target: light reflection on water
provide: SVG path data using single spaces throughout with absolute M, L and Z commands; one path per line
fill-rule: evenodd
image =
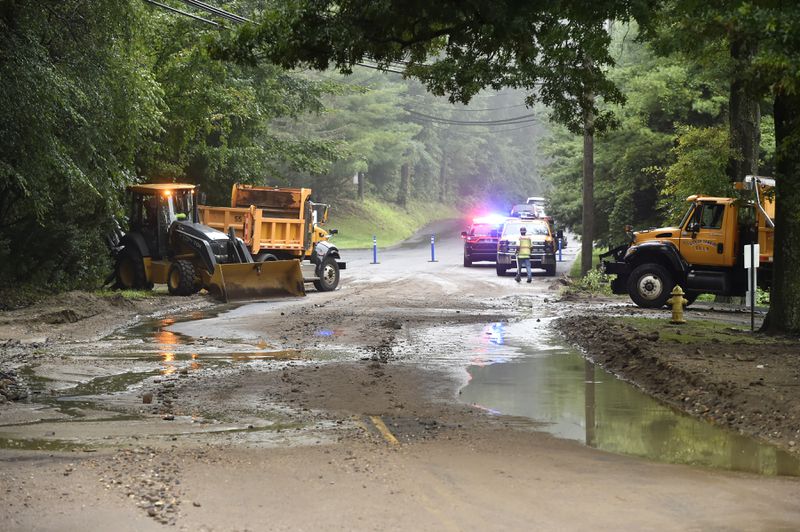
M 608 451 L 644 457 L 663 462 L 688 464 L 773 475 L 800 476 L 800 459 L 774 447 L 682 414 L 655 400 L 586 360 L 576 351 L 567 349 L 542 353 L 523 350 L 521 356 L 510 358 L 497 357 L 489 362 L 479 353 L 468 368 L 468 384 L 461 390 L 460 399 L 494 415 L 520 416 L 542 423 L 541 429 L 558 437 L 580 441 L 589 446 Z

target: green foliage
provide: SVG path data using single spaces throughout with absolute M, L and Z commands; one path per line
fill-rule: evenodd
M 586 273 L 583 277 L 579 277 L 580 271 L 576 277 L 567 288 L 567 293 L 580 292 L 586 292 L 593 294 L 611 295 L 612 293 L 610 286 L 610 278 L 606 275 L 598 270 L 593 268 Z
M 723 126 L 701 128 L 690 126 L 679 126 L 676 145 L 671 151 L 675 158 L 673 163 L 666 171 L 661 203 L 664 211 L 670 219 L 677 220 L 686 212 L 685 198 L 690 195 L 700 193 L 713 196 L 730 197 L 734 196 L 734 190 L 726 175 L 726 166 L 728 161 L 729 145 L 728 129 Z
M 213 49 L 217 55 L 251 63 L 264 56 L 285 67 L 309 66 L 320 71 L 333 67 L 344 73 L 351 73 L 355 65 L 366 60 L 385 67 L 400 61 L 406 75 L 419 79 L 432 94 L 449 97 L 450 101 L 467 103 L 484 88 L 500 89 L 506 86 L 528 90 L 528 103 L 542 102 L 548 106 L 554 119 L 574 131 L 582 130 L 584 113 L 591 109 L 596 114 L 595 127 L 600 132 L 612 123 L 608 109 L 597 108 L 590 93 L 608 102 L 622 102 L 622 94 L 606 76 L 606 68 L 614 62 L 608 51 L 608 37 L 604 21 L 629 17 L 632 3 L 615 1 L 542 3 L 501 0 L 490 2 L 462 2 L 455 0 L 424 3 L 408 0 L 377 2 L 370 0 L 299 0 L 294 2 L 270 4 L 254 26 L 245 26 L 235 35 L 217 40 Z
M 627 96 L 627 104 L 613 112 L 619 119 L 619 127 L 595 140 L 595 196 L 597 240 L 610 246 L 623 240 L 623 227 L 628 224 L 637 227 L 662 225 L 672 208 L 683 210 L 686 192 L 711 194 L 719 190 L 716 180 L 723 175 L 728 151 L 724 124 L 726 92 L 724 81 L 715 77 L 716 73 L 680 54 L 657 58 L 649 46 L 636 41 L 636 26 L 617 25 L 613 28 L 611 49 L 618 59 L 608 74 Z M 551 193 L 551 213 L 563 224 L 580 233 L 582 208 L 582 142 L 566 132 L 556 130 L 546 142 L 544 153 L 552 160 L 547 172 Z M 710 152 L 721 147 L 722 152 L 711 157 Z M 722 159 L 722 174 L 716 171 Z
M 156 130 L 162 104 L 160 92 L 153 79 L 137 60 L 136 40 L 130 29 L 138 18 L 140 6 L 112 1 L 67 0 L 60 2 L 19 1 L 4 5 L 0 19 L 0 76 L 3 92 L 0 107 L 3 119 L 0 123 L 0 279 L 3 284 L 20 281 L 59 287 L 92 282 L 108 268 L 102 238 L 118 208 L 119 193 L 130 178 L 135 154 L 142 140 Z

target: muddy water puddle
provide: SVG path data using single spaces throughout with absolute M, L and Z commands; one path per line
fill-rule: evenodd
M 588 446 L 612 452 L 633 455 L 663 462 L 709 467 L 770 475 L 800 476 L 800 460 L 777 448 L 677 412 L 586 360 L 576 350 L 560 347 L 541 350 L 535 346 L 519 347 L 514 356 L 507 356 L 509 342 L 523 344 L 522 340 L 498 335 L 494 337 L 498 350 L 486 350 L 467 367 L 468 382 L 461 390 L 459 399 L 495 415 L 511 416 L 517 421 L 531 420 L 531 426 L 560 438 L 576 440 Z M 507 328 L 501 324 L 495 324 L 489 331 L 501 331 Z

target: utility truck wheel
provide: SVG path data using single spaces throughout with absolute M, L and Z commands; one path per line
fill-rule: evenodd
M 498 264 L 496 266 L 496 272 L 497 276 L 503 276 L 506 274 L 507 266 Z
M 556 265 L 554 264 L 548 264 L 550 265 L 545 265 L 545 269 L 547 277 L 548 276 L 555 276 L 556 274 Z
M 463 260 L 463 266 L 466 267 L 471 267 L 472 265 L 472 261 L 465 253 Z
M 118 255 L 115 267 L 115 277 L 116 281 L 115 286 L 121 289 L 151 289 L 153 285 L 148 283 L 142 257 L 138 250 L 126 246 Z
M 197 292 L 199 288 L 195 280 L 195 270 L 194 266 L 190 261 L 184 260 L 177 260 L 171 264 L 168 274 L 167 280 L 168 290 L 171 295 L 186 296 L 191 295 Z
M 663 307 L 671 296 L 671 292 L 674 286 L 674 282 L 671 275 L 666 268 L 653 263 L 639 265 L 631 273 L 628 280 L 628 291 L 631 298 L 638 306 L 645 308 L 658 308 Z
M 335 290 L 338 285 L 340 276 L 339 268 L 335 258 L 329 256 L 324 259 L 320 267 L 320 271 L 319 280 L 314 281 L 314 285 L 318 291 L 322 292 Z

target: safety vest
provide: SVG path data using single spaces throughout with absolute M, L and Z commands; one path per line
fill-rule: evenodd
M 531 238 L 527 236 L 521 236 L 519 240 L 518 257 L 522 259 L 530 258 L 531 254 L 531 249 L 532 245 Z

